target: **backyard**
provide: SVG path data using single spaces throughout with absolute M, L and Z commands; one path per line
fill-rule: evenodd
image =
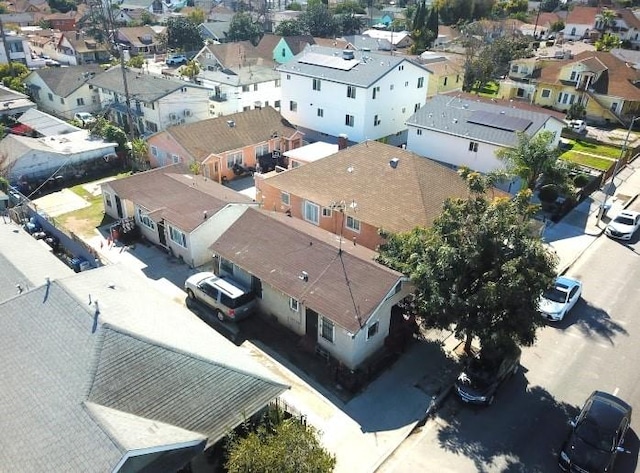
M 620 157 L 621 151 L 619 147 L 598 143 L 598 144 L 585 141 L 578 139 L 563 139 L 563 146 L 564 152 L 559 158 L 597 170 L 606 171 Z

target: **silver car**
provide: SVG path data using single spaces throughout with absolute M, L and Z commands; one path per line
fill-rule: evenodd
M 190 300 L 198 300 L 213 309 L 216 316 L 220 321 L 230 320 L 237 321 L 249 316 L 255 309 L 256 304 L 255 295 L 241 286 L 240 284 L 228 277 L 220 277 L 210 272 L 200 272 L 189 277 L 185 282 L 185 290 Z
M 575 279 L 564 276 L 560 276 L 555 281 L 554 285 L 542 295 L 539 301 L 539 311 L 543 317 L 552 322 L 557 322 L 562 321 L 565 316 L 575 305 L 581 296 L 582 290 L 582 283 Z

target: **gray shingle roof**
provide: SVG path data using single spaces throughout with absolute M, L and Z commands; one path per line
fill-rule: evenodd
M 83 65 L 79 66 L 75 66 L 56 68 L 45 68 L 33 71 L 30 75 L 38 75 L 44 83 L 48 86 L 55 95 L 65 98 L 82 86 L 94 75 L 98 75 L 102 72 L 102 68 L 98 65 Z M 30 80 L 27 77 L 27 82 Z
M 411 117 L 406 121 L 408 125 L 474 140 L 509 147 L 516 145 L 518 141 L 515 131 L 469 122 L 468 120 L 478 112 L 486 112 L 502 116 L 504 120 L 512 119 L 510 123 L 515 123 L 520 119 L 532 122 L 523 132 L 531 136 L 538 132 L 548 121 L 557 119 L 545 113 L 526 110 L 477 101 L 451 95 L 437 95 L 430 99 Z
M 58 118 L 36 109 L 29 109 L 19 117 L 17 121 L 36 131 L 44 136 L 55 136 L 80 131 L 80 128 L 74 126 L 69 123 Z
M 423 66 L 410 61 L 406 57 L 385 55 L 367 51 L 354 51 L 354 60 L 359 63 L 349 70 L 345 70 L 314 64 L 308 64 L 304 62 L 312 55 L 319 55 L 331 58 L 342 58 L 343 51 L 340 49 L 311 45 L 287 63 L 277 67 L 278 71 L 312 77 L 321 77 L 325 80 L 332 81 L 364 87 L 368 87 L 403 62 L 409 62 L 419 67 Z

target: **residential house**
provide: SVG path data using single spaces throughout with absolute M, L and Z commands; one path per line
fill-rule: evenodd
M 209 11 L 206 21 L 198 26 L 199 31 L 204 39 L 220 43 L 227 42 L 227 36 L 229 29 L 229 27 L 235 13 L 232 9 L 227 8 L 223 5 L 217 5 L 209 10 Z
M 333 357 L 348 369 L 355 370 L 385 347 L 385 341 L 403 322 L 402 313 L 397 304 L 411 293 L 411 286 L 403 275 L 375 262 L 376 253 L 365 248 L 337 241 L 334 235 L 298 219 L 289 218 L 282 214 L 270 213 L 256 209 L 249 209 L 209 246 L 217 260 L 220 273 L 231 275 L 255 291 L 261 311 L 300 336 L 302 344 L 322 355 Z
M 76 30 L 76 12 L 72 10 L 66 13 L 52 13 L 46 16 L 42 19 L 49 24 L 51 28 L 55 30 L 72 32 Z
M 558 145 L 564 122 L 540 108 L 521 103 L 482 101 L 470 94 L 443 94 L 431 98 L 407 122 L 409 129 L 406 149 L 456 168 L 464 166 L 482 173 L 486 173 L 504 169 L 505 165 L 496 155 L 497 150 L 515 147 L 518 142 L 518 133 L 522 132 L 530 136 L 534 136 L 544 131 L 549 131 L 554 134 L 553 147 Z M 503 184 L 506 190 L 516 192 L 515 181 Z
M 564 16 L 560 16 L 558 12 L 539 12 L 536 16 L 529 21 L 533 23 L 534 28 L 531 35 L 539 39 L 545 40 L 556 34 L 553 30 L 554 26 L 565 21 Z
M 47 0 L 14 0 L 7 3 L 7 11 L 11 13 L 37 13 L 44 14 L 51 13 L 51 9 Z
M 461 90 L 464 81 L 465 65 L 465 57 L 459 54 L 447 53 L 446 54 L 430 51 L 426 51 L 420 55 L 420 62 L 431 74 L 429 81 L 427 92 L 427 98 L 442 93 L 453 91 Z
M 374 250 L 385 241 L 384 232 L 396 233 L 409 231 L 418 226 L 430 226 L 441 211 L 443 203 L 447 198 L 468 197 L 467 185 L 454 170 L 405 150 L 375 141 L 366 142 L 342 149 L 334 154 L 304 165 L 282 172 L 256 176 L 256 199 L 264 210 L 279 212 L 307 222 L 338 235 L 337 239 L 345 244 L 363 246 Z
M 279 10 L 270 12 L 270 19 L 271 28 L 267 31 L 275 32 L 280 24 L 285 21 L 297 20 L 303 12 L 302 11 L 284 10 Z
M 635 15 L 638 13 L 626 8 L 622 9 L 608 10 L 613 12 L 614 17 L 612 23 L 608 25 L 606 24 L 602 13 L 604 9 L 596 16 L 596 29 L 601 32 L 615 35 L 630 49 L 640 49 L 640 19 Z
M 579 5 L 575 5 L 568 13 L 565 22 L 565 27 L 563 31 L 563 36 L 564 40 L 572 40 L 593 39 L 599 35 L 596 28 L 596 21 L 601 8 L 595 7 Z
M 255 205 L 251 199 L 201 175 L 194 175 L 188 171 L 186 166 L 171 165 L 137 174 L 101 184 L 105 213 L 115 219 L 132 219 L 139 228 L 145 239 L 166 249 L 192 267 L 198 267 L 211 261 L 211 255 L 208 249 L 213 235 L 217 235 L 250 206 Z
M 169 6 L 161 0 L 123 0 L 123 2 L 119 4 L 119 8 L 121 11 L 128 12 L 136 10 L 146 11 L 152 14 L 159 15 L 165 14 L 169 12 Z
M 372 52 L 381 51 L 392 51 L 393 48 L 391 43 L 388 39 L 380 38 L 374 38 L 364 35 L 348 35 L 341 38 L 349 44 L 344 49 L 351 49 L 365 51 L 374 51 Z
M 5 24 L 12 24 L 17 25 L 21 27 L 30 26 L 37 22 L 34 17 L 42 15 L 38 13 L 26 12 L 5 13 L 0 14 L 0 20 Z
M 108 109 L 104 112 L 116 123 L 122 127 L 129 123 L 131 117 L 140 135 L 145 135 L 163 130 L 169 126 L 181 123 L 194 123 L 209 117 L 208 103 L 209 91 L 203 87 L 187 82 L 134 71 L 128 68 L 125 69 L 128 97 L 126 93 L 122 70 L 118 65 L 89 80 L 89 84 L 99 90 L 101 107 Z
M 257 414 L 286 390 L 287 386 L 180 304 L 151 285 L 146 277 L 114 264 L 78 274 L 66 267 L 67 275 L 55 277 L 66 268 L 52 253 L 24 232 L 16 232 L 3 240 L 0 270 L 4 280 L 12 282 L 0 294 L 0 341 L 4 348 L 0 375 L 5 382 L 0 413 L 5 427 L 0 435 L 3 468 L 13 471 L 95 471 L 126 472 L 147 470 L 162 473 L 172 473 L 184 467 L 205 449 L 219 441 L 234 428 Z M 31 278 L 33 264 L 26 261 L 24 271 L 13 262 L 20 253 L 37 262 L 44 276 Z M 18 295 L 16 285 L 22 288 Z
M 153 168 L 174 163 L 182 163 L 189 165 L 196 162 L 200 167 L 200 173 L 207 178 L 220 182 L 231 180 L 236 176 L 238 167 L 248 168 L 273 169 L 277 163 L 281 153 L 301 146 L 303 135 L 289 123 L 271 106 L 222 117 L 205 120 L 187 125 L 173 126 L 148 138 L 150 164 Z
M 140 54 L 145 55 L 160 53 L 164 53 L 164 48 L 161 44 L 155 31 L 149 26 L 141 26 L 139 27 L 122 27 L 117 30 L 116 42 L 120 44 L 123 48 L 128 50 L 130 55 L 133 56 Z
M 263 57 L 271 57 L 274 62 L 278 64 L 282 64 L 288 62 L 305 49 L 309 45 L 316 44 L 315 40 L 311 35 L 291 36 L 283 36 L 267 34 L 262 37 L 259 44 L 256 47 L 257 50 L 262 52 Z
M 438 30 L 438 34 L 437 38 L 433 41 L 433 48 L 443 48 L 450 44 L 454 41 L 458 39 L 460 35 L 460 31 L 454 26 L 439 25 Z
M 28 96 L 19 92 L 15 91 L 0 84 L 0 117 L 16 117 L 32 109 L 36 109 L 36 104 L 30 100 Z
M 151 13 L 144 9 L 124 10 L 120 9 L 113 12 L 114 22 L 115 24 L 120 25 L 142 24 L 146 16 L 151 22 L 156 23 L 159 21 L 155 14 Z
M 72 32 L 70 33 L 61 33 L 57 39 L 54 46 L 57 55 L 51 57 L 63 63 L 70 65 L 79 65 L 95 63 L 104 63 L 108 62 L 111 56 L 110 47 L 105 43 L 100 42 L 79 32 Z
M 44 65 L 44 61 L 39 62 L 32 53 L 29 42 L 25 36 L 19 35 L 12 33 L 6 33 L 2 39 L 3 45 L 0 45 L 0 64 L 8 64 L 9 62 L 7 54 L 11 62 L 17 62 L 23 64 L 29 68 L 41 67 Z
M 58 135 L 37 138 L 12 134 L 6 135 L 0 142 L 0 151 L 6 158 L 2 164 L 3 169 L 6 173 L 10 182 L 33 183 L 39 183 L 48 179 L 52 176 L 62 176 L 68 178 L 88 174 L 108 167 L 109 160 L 115 156 L 116 143 L 103 141 L 90 136 L 88 130 L 79 130 L 74 132 Z
M 501 86 L 501 93 L 507 98 L 521 95 L 520 90 L 524 90 L 534 104 L 565 112 L 575 103 L 582 105 L 585 109 L 585 116 L 588 121 L 600 123 L 626 123 L 640 111 L 640 71 L 631 66 L 624 60 L 609 52 L 585 51 L 569 59 L 555 60 L 536 60 L 525 63 L 518 61 L 512 63 L 510 75 L 512 82 Z
M 287 168 L 292 169 L 318 160 L 334 154 L 339 150 L 339 145 L 319 141 L 283 152 L 282 154 L 286 160 Z
M 405 121 L 424 103 L 429 85 L 430 75 L 427 69 L 403 56 L 389 56 L 366 51 L 341 50 L 317 46 L 310 46 L 292 60 L 278 67 L 282 80 L 282 116 L 304 131 L 311 141 L 319 140 L 323 141 L 336 140 L 339 135 L 346 134 L 350 140 L 357 142 L 389 137 L 395 145 L 403 142 L 402 132 L 406 130 Z
M 29 131 L 29 136 L 36 137 L 53 137 L 77 132 L 82 130 L 68 122 L 55 117 L 33 107 L 20 115 L 16 120 L 20 128 L 12 127 L 12 133 L 25 134 L 20 132 L 21 128 L 25 129 Z
M 375 29 L 370 29 L 362 32 L 362 35 L 376 39 L 385 40 L 392 44 L 395 49 L 403 49 L 412 45 L 413 43 L 410 32 L 406 31 L 390 31 Z
M 75 113 L 80 112 L 97 113 L 101 108 L 99 93 L 89 82 L 96 74 L 100 74 L 102 70 L 97 64 L 87 64 L 89 65 L 74 66 L 63 68 L 45 68 L 32 71 L 25 79 L 24 82 L 31 96 L 36 102 L 40 110 L 68 120 L 73 119 Z

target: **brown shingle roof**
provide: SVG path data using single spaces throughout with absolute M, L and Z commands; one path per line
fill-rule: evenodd
M 430 226 L 442 209 L 443 202 L 450 197 L 468 197 L 467 185 L 454 170 L 403 149 L 373 141 L 369 141 L 344 149 L 335 154 L 309 164 L 266 178 L 267 183 L 281 190 L 326 207 L 335 202 L 357 202 L 357 219 L 384 230 L 394 232 L 408 231 L 418 226 Z M 395 169 L 391 167 L 390 160 L 398 157 L 399 163 Z
M 575 6 L 568 14 L 565 23 L 566 24 L 595 25 L 596 16 L 599 12 L 601 8 L 595 7 L 579 6 Z
M 298 300 L 303 304 L 352 333 L 357 333 L 403 275 L 374 262 L 375 252 L 359 247 L 354 247 L 364 256 L 355 256 L 352 245 L 344 245 L 341 252 L 333 234 L 322 230 L 306 222 L 283 215 L 250 208 L 212 245 L 210 249 L 285 294 Z M 307 282 L 299 277 L 304 270 L 308 275 Z
M 269 140 L 276 131 L 282 137 L 290 137 L 296 133 L 296 129 L 280 115 L 280 113 L 271 107 L 266 107 L 261 109 L 257 109 L 205 120 L 194 123 L 169 127 L 164 131 L 183 147 L 198 161 L 202 161 L 211 154 L 220 153 L 240 149 L 247 146 L 263 143 Z M 230 126 L 228 122 L 233 122 L 234 126 Z
M 206 45 L 209 52 L 214 55 L 225 68 L 234 69 L 241 67 L 252 65 L 275 65 L 273 58 L 272 52 L 265 56 L 262 51 L 258 49 L 249 41 L 240 41 L 231 43 L 213 44 Z
M 187 233 L 192 231 L 202 224 L 204 212 L 210 217 L 230 203 L 251 203 L 251 199 L 213 181 L 206 179 L 199 175 L 195 176 L 179 165 L 172 165 L 136 174 L 122 179 L 111 181 L 108 184 L 119 196 L 145 208 L 154 215 L 154 219 L 163 218 Z
M 620 9 L 616 10 L 616 14 L 625 22 L 628 27 L 633 28 L 640 29 L 640 20 L 635 15 L 632 10 L 626 9 Z

